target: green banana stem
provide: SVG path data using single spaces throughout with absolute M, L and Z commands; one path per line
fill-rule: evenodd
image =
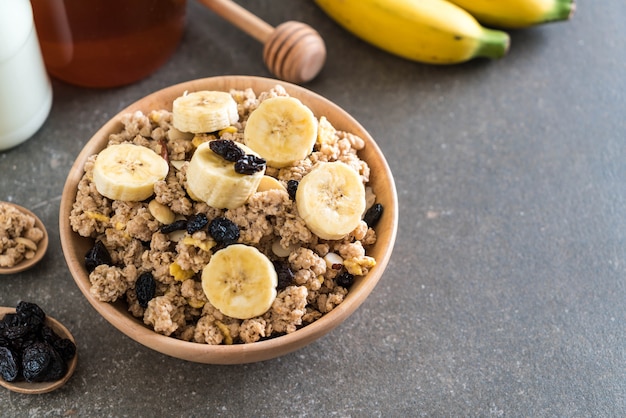
M 551 11 L 544 16 L 544 22 L 559 21 L 565 20 L 569 20 L 574 13 L 576 8 L 575 0 L 556 0 L 554 7 Z
M 481 43 L 473 55 L 474 58 L 479 57 L 485 57 L 495 59 L 503 57 L 508 51 L 510 44 L 510 37 L 506 32 L 487 28 L 484 28 L 481 38 Z

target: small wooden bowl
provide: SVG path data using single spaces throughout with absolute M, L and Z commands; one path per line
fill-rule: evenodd
M 31 383 L 24 381 L 8 382 L 0 377 L 0 385 L 12 391 L 24 394 L 40 394 L 50 392 L 59 388 L 65 384 L 74 373 L 78 359 L 77 353 L 67 364 L 68 369 L 64 377 L 58 380 L 49 382 L 35 382 Z M 66 327 L 58 321 L 50 316 L 46 315 L 45 324 L 51 327 L 59 337 L 69 339 L 75 343 L 74 337 Z M 16 312 L 15 308 L 4 307 L 0 307 L 0 320 L 7 314 Z
M 318 339 L 338 326 L 362 304 L 381 278 L 390 258 L 396 237 L 398 218 L 397 194 L 391 171 L 380 149 L 365 129 L 345 111 L 326 99 L 302 87 L 278 80 L 246 76 L 223 76 L 195 80 L 175 85 L 153 93 L 132 104 L 110 120 L 89 140 L 71 168 L 63 191 L 60 210 L 60 237 L 65 258 L 71 273 L 79 288 L 90 303 L 101 315 L 121 332 L 138 342 L 161 353 L 194 362 L 216 364 L 239 364 L 267 360 L 295 351 Z M 186 91 L 211 90 L 228 91 L 232 89 L 244 90 L 251 87 L 257 94 L 271 89 L 278 84 L 282 85 L 290 95 L 299 99 L 310 108 L 318 117 L 324 115 L 338 129 L 353 133 L 363 138 L 367 145 L 358 155 L 372 167 L 370 184 L 377 196 L 377 201 L 384 206 L 384 213 L 376 228 L 378 241 L 367 253 L 376 259 L 377 263 L 367 275 L 356 280 L 344 301 L 333 310 L 316 321 L 292 333 L 274 338 L 249 344 L 223 345 L 210 345 L 183 341 L 156 333 L 130 314 L 124 302 L 108 303 L 98 301 L 90 293 L 90 283 L 84 264 L 84 255 L 93 244 L 93 240 L 81 237 L 72 231 L 69 221 L 70 214 L 77 192 L 77 186 L 83 174 L 83 168 L 88 157 L 99 152 L 106 146 L 109 134 L 121 131 L 123 127 L 120 118 L 122 114 L 139 110 L 147 113 L 151 110 L 172 108 L 172 101 Z
M 37 245 L 37 250 L 34 256 L 30 259 L 25 259 L 11 267 L 0 267 L 0 275 L 6 275 L 18 273 L 28 269 L 32 267 L 42 259 L 47 251 L 49 240 L 48 234 L 45 226 L 41 220 L 31 211 L 23 207 L 13 203 L 1 201 L 0 203 L 9 205 L 15 208 L 21 212 L 35 218 L 35 226 L 39 228 L 43 231 L 44 235 L 40 242 Z

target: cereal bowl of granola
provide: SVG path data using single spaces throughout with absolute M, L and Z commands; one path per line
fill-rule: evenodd
M 60 235 L 65 258 L 76 284 L 93 307 L 117 329 L 137 342 L 164 354 L 194 362 L 214 364 L 241 364 L 271 359 L 298 350 L 336 328 L 362 304 L 381 278 L 391 256 L 397 229 L 397 197 L 393 176 L 381 151 L 367 131 L 343 109 L 305 88 L 277 80 L 245 76 L 225 76 L 195 80 L 168 87 L 131 104 L 103 126 L 84 147 L 70 171 L 63 192 L 60 211 Z

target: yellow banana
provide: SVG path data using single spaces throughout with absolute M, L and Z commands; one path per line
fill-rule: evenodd
M 444 0 L 315 0 L 316 4 L 329 16 L 341 26 L 367 42 L 388 52 L 410 60 L 434 64 L 451 64 L 463 62 L 478 57 L 499 58 L 505 55 L 509 46 L 509 35 L 505 32 L 482 27 L 473 16 L 461 8 Z
M 568 20 L 573 14 L 575 10 L 575 4 L 574 0 L 448 0 L 451 2 L 463 8 L 472 14 L 479 21 L 484 24 L 501 28 L 507 28 L 511 29 L 522 28 L 553 21 L 557 21 Z

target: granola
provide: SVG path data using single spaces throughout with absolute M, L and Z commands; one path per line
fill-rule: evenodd
M 269 310 L 261 316 L 243 320 L 227 317 L 210 304 L 202 290 L 200 275 L 213 254 L 216 244 L 206 230 L 162 232 L 163 224 L 150 213 L 148 201 L 136 202 L 111 201 L 98 193 L 91 178 L 96 154 L 87 160 L 70 216 L 71 228 L 80 235 L 101 241 L 110 253 L 112 265 L 100 265 L 90 273 L 91 292 L 99 301 L 110 302 L 121 299 L 127 302 L 129 312 L 158 333 L 188 341 L 210 344 L 250 343 L 292 332 L 318 319 L 342 303 L 349 290 L 345 281 L 340 286 L 335 279 L 341 274 L 365 275 L 376 262 L 366 254 L 367 248 L 376 242 L 376 232 L 363 221 L 353 232 L 338 241 L 323 240 L 310 231 L 298 213 L 295 203 L 286 190 L 288 180 L 301 180 L 318 162 L 341 161 L 356 169 L 366 186 L 368 207 L 375 203 L 375 195 L 367 185 L 370 173 L 367 163 L 359 158 L 358 153 L 365 145 L 364 140 L 353 134 L 336 130 L 324 116 L 320 117 L 317 143 L 308 157 L 288 167 L 278 168 L 268 166 L 265 174 L 274 177 L 285 186 L 284 190 L 273 189 L 254 193 L 245 204 L 233 209 L 218 209 L 192 199 L 185 189 L 186 171 L 191 156 L 199 143 L 216 139 L 229 139 L 243 144 L 243 132 L 248 115 L 266 98 L 287 95 L 286 91 L 278 85 L 272 89 L 257 95 L 250 89 L 229 92 L 238 104 L 239 121 L 223 131 L 192 136 L 172 128 L 172 113 L 165 110 L 153 110 L 147 114 L 136 112 L 122 116 L 123 131 L 110 135 L 108 145 L 128 142 L 147 147 L 162 155 L 166 153 L 170 162 L 170 170 L 166 178 L 155 185 L 152 199 L 171 210 L 178 220 L 202 213 L 210 221 L 218 217 L 224 217 L 236 224 L 240 232 L 238 243 L 254 246 L 272 260 L 286 262 L 293 273 L 293 279 L 287 286 L 278 289 L 277 297 Z M 139 274 L 150 271 L 156 282 L 156 296 L 143 307 L 137 297 L 135 286 Z

